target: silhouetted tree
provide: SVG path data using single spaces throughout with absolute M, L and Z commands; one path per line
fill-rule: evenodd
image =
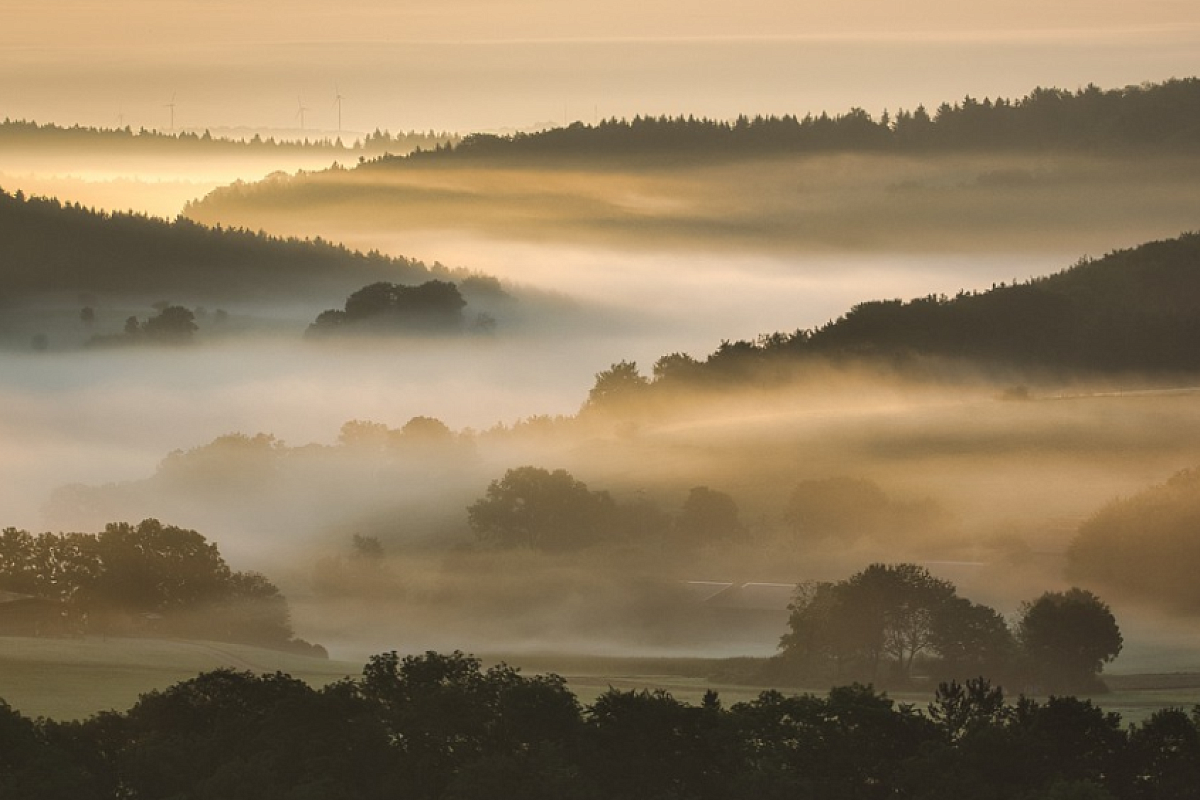
M 1110 608 L 1093 593 L 1079 588 L 1072 588 L 1064 592 L 1046 592 L 1034 601 L 1023 605 L 1017 630 L 1018 638 L 1036 676 L 1048 689 L 1057 691 L 1070 690 L 1093 691 L 1104 687 L 1098 678 L 1104 664 L 1110 662 L 1122 651 L 1123 638 Z
M 432 280 L 416 286 L 408 286 L 386 282 L 379 282 L 366 286 L 347 297 L 344 311 L 330 310 L 321 313 L 307 331 L 307 335 L 317 336 L 340 332 L 422 332 L 440 333 L 461 331 L 463 326 L 463 309 L 467 304 L 455 284 L 438 280 Z
M 192 311 L 181 306 L 167 306 L 162 308 L 157 316 L 150 317 L 142 327 L 141 332 L 147 340 L 156 342 L 175 343 L 183 343 L 191 340 L 198 327 L 195 323 L 195 317 Z
M 880 671 L 886 665 L 896 680 L 907 681 L 918 658 L 938 656 L 945 662 L 934 667 L 955 672 L 964 667 L 1002 665 L 1008 653 L 1006 636 L 995 627 L 1004 623 L 997 613 L 957 597 L 954 585 L 913 564 L 875 564 L 838 583 L 801 583 L 789 608 L 789 631 L 780 639 L 781 661 L 801 675 L 823 675 L 831 671 L 836 678 L 852 677 L 875 681 L 888 676 Z
M 649 381 L 639 373 L 636 362 L 622 361 L 611 365 L 609 369 L 596 374 L 594 386 L 589 390 L 586 408 L 593 409 L 601 408 L 616 410 L 628 407 L 642 397 Z

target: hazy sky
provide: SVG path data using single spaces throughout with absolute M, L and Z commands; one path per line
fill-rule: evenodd
M 1073 88 L 1093 82 L 1105 87 L 1200 73 L 1200 4 L 1170 0 L 1155 2 L 997 0 L 984 4 L 929 0 L 901 3 L 866 0 L 821 3 L 769 0 L 732 3 L 709 0 L 624 0 L 585 7 L 546 0 L 445 0 L 436 4 L 367 0 L 344 4 L 310 0 L 154 0 L 37 3 L 7 0 L 0 16 L 0 115 L 66 123 L 168 128 L 173 94 L 177 127 L 254 126 L 298 129 L 298 105 L 303 102 L 307 130 L 336 130 L 335 91 L 342 92 L 344 129 L 493 129 L 647 113 L 692 113 L 723 117 L 744 113 L 842 111 L 856 104 L 872 111 L 974 96 L 1021 95 L 1038 84 Z

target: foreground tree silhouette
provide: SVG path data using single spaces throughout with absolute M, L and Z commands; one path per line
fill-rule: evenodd
M 1091 592 L 1078 588 L 1072 588 L 1064 592 L 1047 592 L 1033 602 L 1023 606 L 1018 626 L 1018 638 L 1031 661 L 1034 674 L 1050 691 L 1093 691 L 1104 688 L 1098 677 L 1105 663 L 1111 662 L 1122 651 L 1123 639 L 1116 621 L 1109 607 Z
M 79 723 L 26 718 L 0 700 L 0 796 L 6 800 L 134 800 L 145 798 L 204 800 L 494 800 L 962 800 L 1195 800 L 1200 782 L 1200 714 L 1167 709 L 1125 730 L 1116 714 L 1074 697 L 1021 698 L 1011 705 L 986 680 L 942 684 L 926 715 L 862 684 L 833 688 L 824 697 L 764 691 L 755 699 L 725 708 L 712 690 L 695 706 L 665 692 L 607 690 L 585 710 L 557 675 L 525 676 L 504 664 L 484 669 L 478 659 L 459 653 L 400 656 L 393 652 L 372 657 L 359 679 L 348 678 L 317 689 L 284 674 L 258 675 L 223 668 L 145 695 L 127 712 L 105 712 Z

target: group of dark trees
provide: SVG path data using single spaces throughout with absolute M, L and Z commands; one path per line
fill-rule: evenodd
M 1036 686 L 1043 690 L 1092 692 L 1104 689 L 1097 676 L 1104 664 L 1118 656 L 1124 641 L 1110 608 L 1092 593 L 1079 588 L 1047 593 L 1024 605 L 1013 630 L 996 610 L 959 597 L 955 585 L 914 564 L 875 564 L 840 582 L 809 582 L 800 585 L 790 609 L 789 630 L 780 641 L 781 654 L 767 667 L 770 675 L 795 681 L 860 681 L 906 685 L 920 671 L 922 675 L 958 679 L 978 675 Z
M 691 488 L 678 515 L 673 519 L 650 500 L 640 497 L 618 504 L 607 491 L 593 491 L 565 470 L 524 466 L 508 470 L 502 478 L 489 483 L 485 496 L 468 507 L 468 519 L 471 529 L 484 544 L 503 548 L 521 547 L 550 552 L 569 551 L 607 542 L 646 540 L 653 537 L 664 537 L 686 547 L 737 539 L 743 532 L 736 502 L 728 494 L 702 486 Z
M 654 364 L 652 378 L 642 377 L 635 362 L 621 361 L 597 375 L 586 408 L 620 411 L 637 408 L 661 389 L 748 385 L 794 377 L 802 366 L 818 363 L 877 363 L 919 374 L 936 374 L 938 368 L 929 358 L 962 360 L 1011 372 L 1088 374 L 1117 372 L 1167 374 L 1200 370 L 1200 308 L 1200 233 L 1188 233 L 1174 239 L 1152 242 L 1094 259 L 1085 259 L 1061 272 L 1021 284 L 999 285 L 985 292 L 961 292 L 954 297 L 932 296 L 907 301 L 881 300 L 858 303 L 842 316 L 818 328 L 765 335 L 754 341 L 726 341 L 702 361 L 680 353 L 665 355 Z
M 420 333 L 439 334 L 461 332 L 464 325 L 463 310 L 467 304 L 456 285 L 451 282 L 433 280 L 417 285 L 410 286 L 386 282 L 377 282 L 356 291 L 346 299 L 343 310 L 330 309 L 322 312 L 307 330 L 306 336 L 319 337 L 342 333 Z
M 1082 523 L 1068 551 L 1068 573 L 1072 578 L 1103 586 L 1107 589 L 1178 611 L 1192 613 L 1200 608 L 1200 584 L 1196 577 L 1200 572 L 1200 469 L 1193 468 L 1179 472 L 1164 484 L 1127 497 L 1114 500 Z
M 399 657 L 395 652 L 372 657 L 360 676 L 316 689 L 284 674 L 262 675 L 221 669 L 143 696 L 126 713 L 106 712 L 80 722 L 31 721 L 0 700 L 0 796 L 14 800 L 240 800 L 322 800 L 526 798 L 532 800 L 716 800 L 804 798 L 827 800 L 957 800 L 968 797 L 990 800 L 1186 800 L 1196 797 L 1200 779 L 1200 711 L 1164 710 L 1129 728 L 1088 700 L 1066 697 L 1008 702 L 1002 691 L 982 679 L 944 683 L 924 711 L 858 684 L 832 689 L 825 697 L 764 691 L 757 699 L 726 707 L 711 690 L 696 707 L 665 692 L 609 690 L 584 709 L 558 675 L 525 676 L 504 664 L 485 669 L 478 660 L 457 653 Z
M 1017 100 L 964 98 L 960 103 L 944 103 L 931 114 L 922 105 L 913 111 L 885 112 L 877 119 L 858 107 L 840 115 L 741 116 L 733 122 L 689 117 L 636 117 L 631 120 L 610 119 L 593 126 L 577 122 L 565 128 L 509 135 L 471 134 L 457 143 L 414 152 L 408 160 L 615 157 L 650 155 L 660 158 L 730 157 L 828 151 L 917 152 L 972 149 L 1005 150 L 1051 149 L 1094 150 L 1136 148 L 1196 152 L 1200 136 L 1200 79 L 1190 78 L 1103 91 L 1094 84 L 1074 92 L 1042 87 Z
M 56 633 L 89 633 L 112 634 L 146 633 L 246 643 L 313 654 L 324 652 L 318 647 L 294 638 L 287 601 L 275 586 L 260 573 L 232 571 L 215 546 L 198 533 L 148 519 L 137 524 L 111 523 L 100 533 L 32 533 L 11 528 L 0 531 L 0 589 L 50 600 L 57 612 Z
M 143 322 L 135 316 L 127 317 L 121 334 L 95 335 L 86 343 L 90 346 L 108 346 L 138 344 L 162 344 L 173 345 L 190 343 L 199 329 L 194 311 L 185 307 L 162 302 L 155 315 L 149 317 Z M 94 311 L 90 306 L 84 308 L 81 317 L 87 322 L 94 318 Z
M 212 135 L 207 129 L 202 133 L 187 131 L 172 133 L 142 128 L 136 132 L 130 127 L 109 128 L 75 125 L 64 127 L 53 124 L 5 118 L 0 124 L 0 148 L 35 150 L 55 148 L 88 148 L 120 153 L 153 153 L 162 155 L 208 153 L 233 154 L 329 151 L 331 157 L 346 153 L 370 157 L 390 153 L 405 153 L 418 149 L 429 149 L 457 142 L 460 138 L 456 134 L 412 131 L 393 133 L 377 129 L 349 145 L 325 137 L 299 140 L 269 138 L 263 139 L 258 133 L 249 138 L 232 138 Z

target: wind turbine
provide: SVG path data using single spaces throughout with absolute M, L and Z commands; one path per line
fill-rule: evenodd
M 299 118 L 301 131 L 304 131 L 305 127 L 304 119 L 304 115 L 308 108 L 303 106 L 301 98 L 297 95 L 298 109 L 296 116 Z
M 169 132 L 174 133 L 174 124 L 176 91 L 172 95 L 171 102 L 164 106 L 170 109 L 170 125 Z
M 334 105 L 336 105 L 338 114 L 338 137 L 340 140 L 342 133 L 342 103 L 345 98 L 341 95 L 337 84 L 335 84 L 335 96 Z

